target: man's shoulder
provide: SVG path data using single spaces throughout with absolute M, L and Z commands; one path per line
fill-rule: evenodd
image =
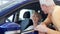
M 60 6 L 55 6 L 53 13 L 54 12 L 60 12 Z
M 60 10 L 60 6 L 58 5 L 56 5 L 54 9 L 55 10 Z
M 56 7 L 60 7 L 59 5 L 54 6 Z
M 57 15 L 58 14 L 59 16 L 60 12 L 60 6 L 55 6 L 53 13 L 55 15 Z

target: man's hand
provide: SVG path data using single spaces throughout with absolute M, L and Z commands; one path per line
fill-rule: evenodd
M 36 30 L 40 32 L 47 32 L 47 27 L 43 24 L 38 25 L 35 29 Z

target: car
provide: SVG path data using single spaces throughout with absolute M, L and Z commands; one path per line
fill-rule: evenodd
M 31 34 L 35 33 L 33 34 L 37 33 L 38 34 L 38 32 L 36 30 L 35 32 L 33 28 L 32 24 L 33 26 L 33 21 L 31 20 L 31 16 L 35 13 L 33 12 L 38 12 L 40 15 L 41 13 L 42 19 L 43 22 L 47 16 L 48 15 L 45 15 L 41 9 L 40 5 L 39 0 L 2 0 L 4 1 L 0 0 L 0 2 L 4 2 L 0 4 L 0 24 L 2 25 L 6 23 L 10 23 L 8 22 L 13 23 L 13 22 L 19 24 L 21 26 L 20 31 L 21 31 L 20 34 Z M 28 13 L 28 15 L 26 15 L 25 16 L 25 12 L 28 12 L 26 14 Z M 27 17 L 28 20 L 26 20 Z M 55 3 L 58 4 L 60 3 Z M 7 32 L 6 34 L 8 34 Z M 24 16 L 24 17 L 23 18 L 23 16 Z M 34 32 L 33 33 L 33 31 L 34 31 Z

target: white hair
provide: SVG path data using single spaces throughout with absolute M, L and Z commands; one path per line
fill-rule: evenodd
M 40 4 L 43 5 L 43 4 L 47 6 L 55 5 L 54 1 L 52 0 L 39 0 Z

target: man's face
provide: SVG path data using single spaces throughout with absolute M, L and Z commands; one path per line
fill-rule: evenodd
M 47 14 L 49 10 L 48 8 L 49 7 L 45 5 L 41 5 L 41 7 L 44 13 Z

